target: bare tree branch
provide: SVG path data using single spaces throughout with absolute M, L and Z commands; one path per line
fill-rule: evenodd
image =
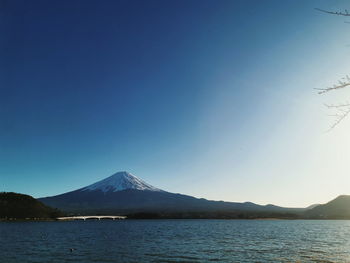
M 334 15 L 345 16 L 350 16 L 350 12 L 349 14 L 347 10 L 344 11 L 346 12 L 336 12 L 324 10 L 319 8 L 315 8 L 315 10 L 317 10 L 321 12 Z
M 343 121 L 350 113 L 350 105 L 349 101 L 344 103 L 338 104 L 325 104 L 325 105 L 328 109 L 332 109 L 336 110 L 336 113 L 328 116 L 336 117 L 334 122 L 331 126 L 329 130 L 329 131 L 333 129 Z M 338 84 L 328 88 L 322 89 L 317 89 L 315 90 L 319 90 L 318 94 L 323 94 L 328 92 L 331 91 L 348 87 L 350 87 L 350 78 L 348 75 L 345 77 L 341 79 L 343 80 L 338 81 Z
M 330 91 L 338 89 L 343 89 L 341 88 L 349 87 L 350 85 L 350 78 L 347 74 L 347 76 L 338 81 L 338 84 L 331 86 L 333 87 L 323 88 L 316 88 L 316 90 L 319 90 L 318 94 L 323 94 Z
M 350 107 L 348 107 L 344 112 L 343 110 L 341 114 L 336 114 L 336 119 L 332 126 L 331 126 L 329 130 L 330 130 L 334 129 L 337 125 L 343 121 L 343 119 L 345 119 L 350 113 Z
M 328 108 L 335 108 L 339 110 L 343 110 L 340 108 L 349 107 L 350 107 L 350 103 L 346 103 L 345 104 L 341 104 L 335 105 L 331 104 L 331 105 L 326 104 L 324 105 Z
M 335 118 L 334 122 L 331 126 L 329 130 L 333 129 L 349 115 L 350 115 L 350 102 L 345 102 L 347 103 L 337 104 L 338 105 L 330 104 L 332 105 L 325 104 L 325 105 L 328 109 L 333 110 L 334 114 L 328 116 L 331 116 Z M 347 74 L 347 76 L 338 81 L 339 82 L 331 87 L 323 88 L 316 88 L 317 91 L 318 89 L 318 94 L 324 94 L 329 92 L 332 91 L 345 88 L 350 87 L 350 78 Z M 315 10 L 328 14 L 342 16 L 350 16 L 350 14 L 346 8 L 344 12 L 337 12 L 325 10 L 319 8 L 315 8 Z M 350 23 L 350 22 L 345 21 L 345 23 Z

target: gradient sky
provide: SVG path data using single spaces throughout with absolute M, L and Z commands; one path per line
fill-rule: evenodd
M 321 96 L 313 89 L 328 87 L 350 72 L 350 26 L 345 18 L 316 12 L 315 7 L 332 10 L 350 8 L 348 1 L 274 1 L 270 0 L 242 1 L 181 0 L 171 1 L 34 1 L 0 0 L 0 191 L 15 191 L 39 197 L 58 194 L 85 186 L 121 170 L 126 170 L 155 186 L 166 190 L 215 200 L 242 201 L 297 207 L 326 202 L 340 194 L 350 194 L 350 119 L 344 121 L 334 130 L 327 132 L 333 121 L 323 103 L 335 103 L 350 100 L 350 92 L 346 90 Z

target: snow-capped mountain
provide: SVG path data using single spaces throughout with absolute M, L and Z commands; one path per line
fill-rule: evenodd
M 118 172 L 109 177 L 88 186 L 81 189 L 83 191 L 95 191 L 99 190 L 105 193 L 108 192 L 114 192 L 121 191 L 129 189 L 139 190 L 158 191 L 163 191 L 149 184 L 148 184 L 139 178 L 125 171 L 123 172 Z
M 157 188 L 147 183 L 133 175 L 127 172 L 119 172 L 107 178 L 77 190 L 54 196 L 42 198 L 39 198 L 40 201 L 49 206 L 60 209 L 65 212 L 76 214 L 100 214 L 104 213 L 115 214 L 122 214 L 146 212 L 154 212 L 158 213 L 167 212 L 175 213 L 180 212 L 188 213 L 197 212 L 232 212 L 239 213 L 246 211 L 287 211 L 283 208 L 274 206 L 263 206 L 248 202 L 244 203 L 227 202 L 219 201 L 212 201 L 201 198 L 196 198 L 191 196 L 167 192 Z

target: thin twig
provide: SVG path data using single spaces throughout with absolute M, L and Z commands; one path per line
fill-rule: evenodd
M 347 76 L 338 81 L 338 84 L 331 86 L 333 87 L 321 88 L 315 88 L 315 90 L 319 90 L 318 94 L 323 94 L 333 90 L 345 88 L 350 86 L 350 78 L 347 74 Z
M 336 117 L 338 118 L 336 120 L 330 128 L 329 131 L 333 129 L 338 125 L 340 125 L 338 124 L 344 120 L 342 119 L 345 119 L 350 113 L 350 106 L 344 113 Z
M 340 111 L 343 110 L 339 108 L 350 107 L 350 104 L 348 103 L 344 103 L 346 104 L 341 104 L 333 105 L 335 104 L 328 105 L 330 104 L 323 104 L 328 108 L 336 108 L 340 110 Z
M 350 16 L 350 12 L 349 14 L 347 10 L 344 11 L 346 12 L 336 12 L 324 10 L 319 8 L 315 8 L 315 10 L 317 10 L 321 12 L 334 15 L 345 16 Z

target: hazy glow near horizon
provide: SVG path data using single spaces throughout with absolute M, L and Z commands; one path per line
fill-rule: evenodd
M 346 119 L 331 131 L 327 132 L 333 121 L 323 104 L 350 101 L 350 89 L 320 95 L 313 89 L 330 86 L 349 73 L 350 63 L 347 57 L 350 53 L 348 32 L 350 25 L 345 23 L 346 19 L 317 12 L 315 7 L 331 10 L 348 9 L 346 1 L 183 1 L 118 1 L 101 3 L 97 1 L 77 1 L 72 4 L 37 2 L 29 4 L 15 0 L 4 7 L 0 26 L 5 33 L 0 40 L 1 63 L 0 114 L 0 190 L 27 193 L 37 197 L 58 194 L 88 185 L 121 170 L 126 170 L 161 189 L 217 200 L 242 201 L 297 207 L 326 202 L 341 194 L 350 194 L 349 160 L 350 152 L 350 119 Z

